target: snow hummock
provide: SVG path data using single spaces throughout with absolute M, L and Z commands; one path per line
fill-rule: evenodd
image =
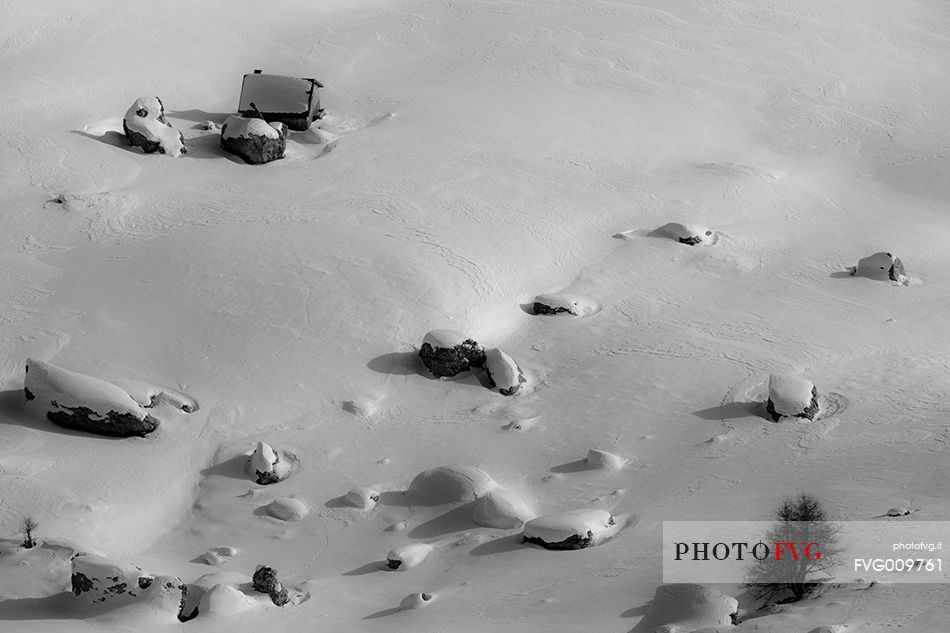
M 527 521 L 536 516 L 520 496 L 505 488 L 497 487 L 486 494 L 476 501 L 472 511 L 472 518 L 475 524 L 484 527 L 503 529 L 511 529 L 521 527 Z
M 470 338 L 455 330 L 447 329 L 436 329 L 428 332 L 423 339 L 423 344 L 429 344 L 433 349 L 444 348 L 451 349 L 462 344 Z
M 350 490 L 344 497 L 344 501 L 353 506 L 360 509 L 369 509 L 375 506 L 379 499 L 380 491 L 374 487 L 368 486 L 362 486 Z
M 522 370 L 513 358 L 500 349 L 491 348 L 486 351 L 486 361 L 485 368 L 488 373 L 490 382 L 504 395 L 515 395 L 526 380 Z
M 731 614 L 738 612 L 738 601 L 732 597 L 698 584 L 683 583 L 662 585 L 657 588 L 647 613 L 634 630 L 638 633 L 651 633 L 659 627 L 673 625 L 684 631 L 693 631 L 701 628 L 728 625 L 732 624 Z
M 280 134 L 279 129 L 282 124 L 278 122 L 274 123 L 269 123 L 262 119 L 258 118 L 247 118 L 236 115 L 232 115 L 227 118 L 222 126 L 222 138 L 229 138 L 253 137 L 253 136 L 270 138 L 275 140 L 280 138 Z
M 100 416 L 103 424 L 109 424 L 105 414 L 112 412 L 134 416 L 137 420 L 144 420 L 149 413 L 123 389 L 109 382 L 57 366 L 45 361 L 28 359 L 24 386 L 34 398 L 52 411 L 84 407 L 90 409 Z
M 284 521 L 298 521 L 307 516 L 310 512 L 309 506 L 302 500 L 292 497 L 281 497 L 276 499 L 269 504 L 263 506 L 262 511 L 269 516 Z
M 130 106 L 124 117 L 124 122 L 130 130 L 143 135 L 150 141 L 158 141 L 166 153 L 176 158 L 183 153 L 184 145 L 179 131 L 163 120 L 163 105 L 157 97 L 140 97 Z M 146 112 L 146 116 L 142 117 L 137 112 Z
M 769 381 L 769 397 L 776 412 L 788 416 L 795 416 L 801 413 L 812 404 L 814 384 L 809 380 L 796 376 L 784 374 L 771 374 Z
M 203 594 L 199 602 L 199 616 L 216 615 L 224 616 L 244 611 L 256 606 L 260 603 L 253 597 L 246 594 L 233 586 L 225 584 L 217 584 Z
M 562 542 L 573 537 L 590 538 L 590 546 L 598 544 L 612 536 L 619 530 L 620 523 L 609 511 L 598 509 L 581 509 L 540 516 L 526 522 L 524 528 L 524 538 L 539 539 L 549 544 L 553 544 Z
M 421 543 L 412 543 L 395 548 L 388 553 L 385 565 L 388 570 L 403 571 L 416 567 L 422 563 L 434 550 L 432 545 Z
M 492 477 L 485 472 L 475 467 L 463 466 L 442 466 L 423 471 L 413 478 L 409 486 L 408 493 L 430 504 L 438 504 L 473 500 L 482 496 L 496 487 L 497 483 Z
M 612 471 L 620 470 L 623 466 L 626 460 L 619 455 L 598 449 L 589 449 L 586 459 L 586 461 L 591 467 Z
M 411 593 L 400 601 L 399 609 L 404 610 L 419 609 L 430 605 L 433 600 L 437 597 L 436 594 L 427 592 Z
M 665 237 L 679 241 L 687 241 L 693 243 L 703 243 L 714 233 L 706 227 L 694 224 L 685 224 L 677 222 L 670 222 L 658 228 L 654 232 L 655 235 Z

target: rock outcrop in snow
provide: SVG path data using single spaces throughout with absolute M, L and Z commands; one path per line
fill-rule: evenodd
M 92 555 L 80 555 L 73 558 L 71 565 L 71 582 L 72 592 L 77 596 L 95 605 L 119 606 L 133 604 L 146 604 L 156 610 L 179 619 L 183 618 L 182 612 L 187 594 L 187 589 L 184 583 L 177 577 L 146 574 L 139 567 L 129 564 L 116 563 L 102 556 Z
M 738 601 L 734 598 L 698 584 L 684 584 L 664 584 L 657 588 L 648 612 L 634 630 L 637 633 L 652 633 L 662 627 L 677 631 L 694 631 L 700 628 L 732 625 L 738 612 Z
M 498 388 L 500 393 L 507 396 L 516 394 L 521 388 L 526 379 L 519 365 L 505 352 L 496 348 L 490 348 L 485 353 L 485 368 L 490 388 Z
M 420 348 L 419 355 L 427 369 L 436 377 L 450 377 L 474 367 L 482 367 L 485 362 L 485 349 L 475 341 L 454 330 L 438 329 L 427 333 Z
M 411 481 L 408 492 L 422 503 L 439 504 L 475 500 L 497 487 L 497 482 L 489 475 L 480 469 L 469 466 L 441 466 L 421 472 Z
M 879 280 L 901 281 L 904 276 L 904 266 L 901 260 L 888 252 L 877 252 L 867 257 L 860 259 L 856 267 L 852 269 L 851 274 L 854 276 L 861 276 Z
M 597 544 L 610 537 L 618 528 L 618 521 L 606 510 L 590 509 L 592 510 L 576 510 L 540 516 L 525 523 L 523 540 L 551 550 L 566 550 L 583 549 Z
M 253 476 L 257 484 L 266 485 L 276 483 L 288 477 L 291 471 L 291 465 L 284 459 L 280 453 L 264 442 L 259 442 L 249 460 L 248 470 Z
M 766 408 L 773 421 L 778 421 L 783 416 L 798 417 L 813 420 L 819 412 L 818 394 L 817 390 L 811 381 L 795 376 L 779 374 L 772 374 L 769 381 L 769 394 Z
M 248 118 L 232 115 L 227 118 L 221 128 L 220 144 L 223 149 L 239 156 L 247 163 L 257 165 L 266 163 L 283 158 L 285 153 L 288 131 L 287 125 L 279 122 L 269 123 L 259 118 Z
M 712 236 L 713 232 L 705 227 L 689 224 L 689 225 L 676 222 L 670 222 L 656 229 L 651 235 L 672 239 L 684 244 L 694 246 L 702 243 Z
M 282 606 L 288 603 L 289 599 L 287 591 L 277 577 L 277 570 L 271 567 L 264 565 L 259 565 L 256 569 L 251 580 L 255 591 L 269 595 L 271 599 L 276 606 Z
M 597 303 L 587 297 L 570 293 L 553 293 L 539 295 L 535 297 L 533 304 L 532 311 L 535 315 L 555 315 L 565 313 L 575 317 L 583 317 L 593 313 L 597 310 Z
M 176 157 L 187 152 L 183 140 L 183 135 L 165 119 L 163 103 L 158 97 L 139 97 L 127 111 L 123 119 L 123 130 L 131 146 L 139 146 L 147 153 L 152 153 L 156 151 Z
M 385 564 L 387 569 L 392 570 L 404 571 L 414 568 L 420 564 L 435 550 L 431 545 L 420 543 L 413 543 L 395 548 L 388 553 Z
M 62 368 L 47 362 L 30 359 L 27 361 L 24 389 L 26 399 L 45 408 L 47 419 L 60 426 L 110 436 L 124 437 L 131 436 L 144 436 L 153 431 L 159 426 L 159 420 L 152 416 L 123 389 L 109 382 Z

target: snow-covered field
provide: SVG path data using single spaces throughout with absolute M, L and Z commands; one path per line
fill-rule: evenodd
M 782 497 L 809 491 L 840 519 L 868 520 L 898 506 L 916 509 L 913 520 L 950 520 L 950 81 L 950 5 L 941 0 L 515 0 L 366 0 L 166 3 L 42 0 L 0 5 L 0 632 L 333 630 L 338 631 L 640 631 L 677 614 L 649 607 L 662 577 L 659 548 L 663 520 L 768 520 Z M 950 618 L 950 584 L 843 586 L 730 630 L 802 633 L 820 625 L 848 625 L 847 631 L 945 632 Z M 322 80 L 326 119 L 309 132 L 291 132 L 285 159 L 254 167 L 221 150 L 215 129 L 237 108 L 242 75 L 255 69 Z M 146 437 L 116 439 L 56 427 L 23 392 L 26 359 L 43 361 L 118 385 L 148 409 L 161 425 Z M 70 593 L 69 557 L 74 547 L 186 583 L 203 612 L 185 624 L 167 616 L 168 597 L 98 611 Z M 424 335 L 434 329 L 452 329 L 511 356 L 527 380 L 513 397 L 489 388 L 480 370 L 436 381 L 417 358 Z M 554 552 L 521 542 L 521 530 L 476 526 L 472 509 L 489 490 L 504 491 L 480 506 L 481 524 L 586 510 L 625 518 L 590 549 Z M 145 154 L 122 137 L 122 116 L 139 97 L 156 97 L 185 140 L 186 155 Z M 771 373 L 802 376 L 818 389 L 819 417 L 772 422 L 763 411 Z M 258 485 L 246 462 L 262 441 L 291 467 L 276 484 Z M 901 259 L 907 275 L 899 281 L 850 274 L 857 261 L 881 251 Z M 247 587 L 258 564 L 275 567 L 291 602 L 281 608 Z M 578 316 L 532 314 L 539 294 L 581 305 Z M 39 548 L 19 550 L 21 518 L 35 517 Z M 704 229 L 697 245 L 681 244 L 669 223 Z M 741 586 L 715 586 L 738 601 L 743 615 L 751 608 Z M 412 564 L 394 574 L 385 564 L 390 552 L 404 553 Z M 439 467 L 440 478 L 420 491 L 416 476 Z

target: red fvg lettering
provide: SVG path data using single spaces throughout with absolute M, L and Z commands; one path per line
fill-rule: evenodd
M 780 562 L 783 558 L 783 554 L 786 550 L 791 554 L 793 561 L 799 561 L 801 555 L 807 560 L 821 560 L 821 551 L 819 550 L 820 544 L 816 542 L 790 542 L 780 541 L 775 543 L 775 560 Z M 800 551 L 796 546 L 805 546 Z

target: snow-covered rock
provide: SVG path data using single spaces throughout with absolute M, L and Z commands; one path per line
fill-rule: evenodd
M 289 601 L 287 590 L 278 579 L 276 569 L 265 565 L 258 565 L 252 577 L 252 585 L 255 591 L 269 595 L 273 603 L 277 606 L 282 606 Z
M 490 491 L 476 501 L 473 507 L 472 517 L 474 524 L 485 527 L 504 529 L 518 528 L 535 516 L 524 501 L 517 495 L 509 490 L 499 487 Z
M 598 449 L 589 449 L 587 456 L 585 461 L 592 467 L 607 470 L 620 470 L 626 461 L 619 455 Z
M 156 151 L 176 157 L 187 152 L 183 140 L 183 135 L 165 119 L 163 103 L 158 97 L 139 97 L 127 111 L 123 119 L 123 127 L 125 135 L 132 146 L 139 146 L 147 153 L 152 153 Z
M 886 513 L 887 516 L 895 517 L 909 515 L 913 511 L 906 507 L 900 506 L 890 508 Z
M 454 330 L 438 329 L 427 333 L 424 338 L 418 354 L 426 367 L 437 377 L 450 377 L 474 367 L 483 367 L 485 360 L 485 349 L 475 341 Z
M 216 615 L 223 616 L 242 612 L 254 607 L 258 604 L 254 599 L 235 587 L 227 584 L 217 584 L 205 592 L 201 597 L 198 608 L 198 613 L 203 616 L 210 615 Z
M 281 497 L 262 507 L 263 512 L 270 517 L 284 521 L 298 521 L 309 515 L 310 509 L 306 503 L 299 499 L 291 497 Z
M 272 484 L 286 479 L 291 474 L 291 465 L 287 459 L 283 458 L 280 452 L 263 442 L 259 442 L 250 458 L 248 468 L 249 473 L 255 478 L 256 483 L 264 485 Z
M 344 501 L 354 507 L 365 510 L 374 507 L 379 500 L 379 491 L 372 487 L 358 487 L 349 491 L 344 497 Z
M 771 374 L 769 382 L 769 393 L 767 405 L 767 410 L 775 422 L 783 416 L 789 416 L 805 418 L 813 420 L 819 411 L 818 395 L 817 390 L 811 381 L 800 377 L 782 374 Z
M 395 548 L 388 553 L 385 564 L 387 569 L 394 570 L 403 571 L 414 568 L 423 562 L 428 555 L 432 553 L 434 549 L 431 545 L 420 543 L 412 543 Z
M 519 365 L 505 352 L 496 348 L 490 348 L 485 353 L 485 368 L 490 387 L 497 388 L 502 395 L 513 395 L 519 391 L 526 379 Z
M 554 315 L 564 313 L 577 317 L 584 317 L 597 311 L 598 306 L 591 298 L 571 293 L 553 293 L 538 295 L 534 299 L 532 311 L 537 315 Z
M 856 267 L 852 270 L 851 274 L 855 276 L 861 276 L 879 280 L 885 280 L 900 281 L 904 275 L 904 266 L 901 260 L 888 252 L 877 252 L 867 257 L 860 259 Z
M 653 233 L 655 235 L 672 239 L 687 245 L 696 245 L 700 244 L 713 235 L 712 231 L 705 227 L 692 224 L 684 224 L 676 222 L 670 222 L 656 229 Z
M 246 162 L 250 164 L 264 164 L 284 157 L 288 132 L 287 126 L 279 122 L 269 123 L 259 118 L 246 118 L 231 114 L 225 121 L 221 129 L 220 143 L 222 148 L 231 153 L 238 155 Z
M 143 436 L 155 430 L 159 425 L 159 420 L 152 416 L 123 389 L 109 382 L 65 369 L 44 361 L 29 359 L 27 363 L 24 390 L 26 399 L 45 408 L 47 418 L 59 426 L 110 436 Z
M 476 467 L 468 466 L 440 466 L 420 473 L 411 481 L 408 492 L 419 499 L 421 503 L 438 504 L 474 500 L 486 494 L 497 486 L 497 482 L 489 475 Z
M 418 609 L 428 606 L 436 598 L 436 594 L 424 592 L 410 594 L 401 600 L 399 607 L 402 610 Z
M 132 604 L 145 604 L 157 611 L 179 618 L 187 596 L 187 588 L 178 577 L 146 574 L 138 567 L 130 564 L 116 563 L 103 556 L 93 555 L 80 555 L 73 558 L 71 566 L 71 582 L 72 592 L 77 596 L 95 605 L 118 606 Z
M 586 548 L 597 544 L 613 535 L 618 530 L 618 523 L 608 511 L 596 509 L 570 511 L 541 516 L 526 522 L 524 528 L 524 541 L 552 550 L 569 550 Z
M 637 631 L 653 631 L 664 626 L 674 626 L 683 631 L 693 631 L 702 628 L 734 624 L 732 616 L 738 612 L 738 601 L 734 598 L 698 584 L 683 583 L 662 585 L 657 587 L 654 598 L 650 605 L 649 610 L 637 627 Z

